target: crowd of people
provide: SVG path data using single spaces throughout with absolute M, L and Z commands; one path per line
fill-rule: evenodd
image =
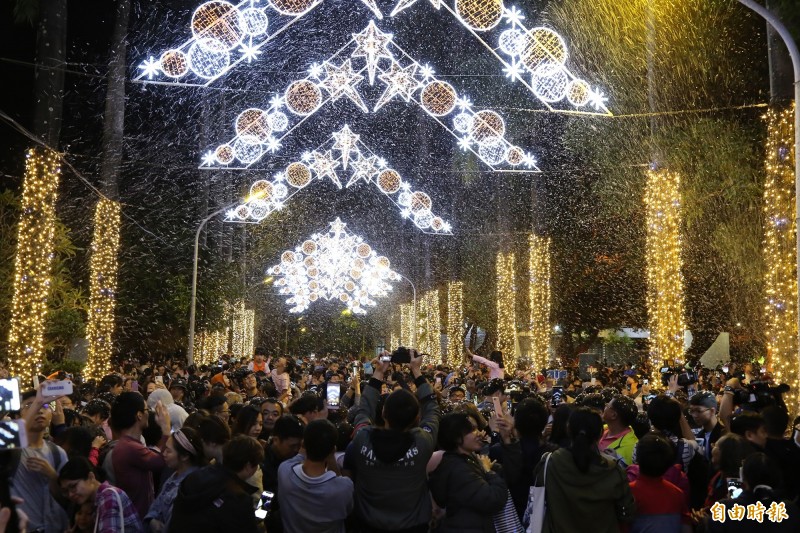
M 791 420 L 781 395 L 787 391 L 754 365 L 709 369 L 670 365 L 660 368 L 599 364 L 594 368 L 517 369 L 507 373 L 500 351 L 483 357 L 467 350 L 462 361 L 432 365 L 426 356 L 402 348 L 371 360 L 339 355 L 268 358 L 261 349 L 248 361 L 223 356 L 216 365 L 188 366 L 181 361 L 127 360 L 98 382 L 63 373 L 40 377 L 40 386 L 22 392 L 20 410 L 2 416 L 24 422 L 27 446 L 0 452 L 3 470 L 14 504 L 0 510 L 0 532 L 14 516 L 30 532 L 257 532 L 280 533 L 351 532 L 671 532 L 800 531 L 800 419 Z M 64 396 L 46 396 L 46 385 L 53 380 L 71 380 L 74 393 Z

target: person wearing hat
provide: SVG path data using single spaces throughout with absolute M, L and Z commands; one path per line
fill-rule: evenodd
M 187 381 L 183 378 L 175 377 L 169 384 L 169 391 L 172 396 L 175 403 L 184 407 L 186 407 L 189 399 L 187 395 Z
M 717 415 L 718 411 L 718 405 L 715 395 L 709 391 L 699 391 L 689 399 L 689 413 L 694 421 L 700 428 L 694 431 L 696 440 L 701 444 L 702 452 L 709 461 L 711 460 L 711 451 L 715 443 L 725 434 L 726 430 L 719 420 Z
M 466 396 L 466 392 L 465 388 L 459 385 L 457 385 L 449 388 L 449 402 L 459 402 L 465 400 Z

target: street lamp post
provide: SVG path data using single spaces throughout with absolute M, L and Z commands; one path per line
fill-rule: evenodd
M 199 243 L 202 230 L 209 221 L 218 215 L 238 205 L 238 202 L 219 209 L 203 219 L 197 228 L 195 236 L 194 245 L 193 272 L 192 277 L 190 306 L 189 333 L 187 355 L 187 365 L 194 365 L 193 355 L 195 332 L 197 283 L 199 254 Z
M 412 325 L 412 336 L 411 340 L 412 348 L 417 348 L 417 321 L 418 319 L 417 315 L 416 294 L 416 288 L 414 284 L 410 279 L 403 275 L 398 273 L 399 276 L 407 281 L 411 285 L 412 289 L 412 314 L 413 318 Z
M 796 228 L 799 224 L 797 218 L 800 214 L 800 114 L 798 108 L 800 104 L 800 52 L 790 32 L 774 13 L 754 0 L 738 0 L 741 4 L 755 12 L 768 22 L 782 38 L 788 50 L 793 65 L 794 77 L 794 84 L 795 120 L 794 124 L 795 142 L 794 150 L 795 164 L 795 186 Z M 798 261 L 800 261 L 800 231 L 796 231 L 796 249 Z M 800 332 L 800 291 L 797 302 L 797 320 L 798 332 Z M 798 286 L 800 286 L 800 267 L 797 271 Z M 798 340 L 798 358 L 800 358 L 800 338 Z

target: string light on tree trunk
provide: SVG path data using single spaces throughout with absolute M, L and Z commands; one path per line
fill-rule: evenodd
M 394 42 L 391 34 L 381 32 L 371 20 L 366 29 L 353 35 L 348 43 L 320 64 L 313 64 L 305 78 L 293 81 L 281 97 L 271 98 L 269 106 L 248 108 L 236 118 L 235 137 L 208 150 L 202 158 L 201 169 L 209 168 L 248 169 L 265 154 L 278 151 L 284 140 L 300 124 L 322 108 L 345 97 L 364 113 L 371 112 L 359 86 L 379 82 L 385 89 L 373 106 L 373 113 L 396 101 L 413 102 L 421 107 L 448 132 L 456 138 L 461 149 L 471 152 L 494 171 L 507 166 L 538 172 L 535 158 L 520 147 L 510 143 L 506 137 L 506 122 L 498 112 L 490 109 L 474 109 L 470 99 L 459 95 L 452 85 L 436 78 L 431 67 L 422 65 Z M 279 132 L 272 125 L 279 114 L 282 128 Z M 247 128 L 243 132 L 243 115 Z M 285 105 L 290 114 L 282 113 Z M 448 115 L 452 123 L 446 123 Z
M 346 124 L 339 132 L 333 133 L 329 139 L 305 157 L 305 161 L 298 161 L 289 164 L 284 172 L 277 173 L 272 181 L 260 179 L 251 185 L 250 194 L 241 205 L 230 210 L 226 216 L 229 222 L 258 223 L 275 211 L 283 208 L 287 201 L 307 185 L 315 177 L 319 180 L 330 179 L 340 190 L 345 172 L 350 174 L 346 187 L 350 188 L 362 181 L 374 186 L 395 204 L 404 219 L 410 219 L 423 233 L 448 235 L 453 233 L 450 223 L 432 211 L 432 201 L 429 195 L 422 191 L 417 191 L 395 170 L 387 167 L 384 159 L 377 156 Z
M 447 356 L 445 362 L 454 365 L 459 364 L 463 348 L 462 339 L 464 332 L 463 307 L 463 283 L 459 281 L 450 281 L 447 289 L 448 299 L 447 338 Z
M 507 253 L 501 252 L 496 255 L 496 302 L 497 324 L 497 337 L 496 346 L 503 354 L 505 368 L 507 373 L 513 373 L 516 367 L 516 354 L 515 350 L 516 338 L 516 315 L 515 258 L 512 252 Z
M 380 255 L 358 236 L 346 229 L 346 225 L 338 217 L 330 226 L 330 230 L 324 234 L 315 234 L 293 250 L 285 250 L 281 256 L 281 263 L 268 269 L 268 275 L 277 277 L 276 285 L 280 294 L 290 296 L 285 303 L 292 305 L 290 312 L 299 313 L 304 311 L 316 300 L 340 300 L 352 313 L 362 314 L 377 303 L 373 298 L 386 297 L 392 288 L 391 282 L 399 281 L 400 276 L 390 268 L 390 259 Z
M 419 352 L 428 354 L 429 356 L 426 362 L 432 364 L 441 364 L 442 360 L 441 339 L 441 321 L 439 299 L 439 290 L 431 290 L 424 293 L 420 303 L 420 307 L 418 310 L 418 323 L 417 348 Z
M 413 317 L 414 312 L 412 304 L 400 304 L 400 336 L 399 343 L 403 346 L 410 347 L 412 343 L 412 335 L 414 326 Z
M 15 254 L 14 284 L 8 349 L 9 353 L 9 369 L 12 376 L 19 377 L 24 388 L 30 386 L 33 376 L 39 373 L 44 357 L 44 335 L 48 298 L 50 291 L 52 262 L 54 257 L 54 240 L 56 216 L 55 207 L 61 170 L 57 154 L 51 151 L 36 148 L 28 151 L 26 161 L 16 255 Z
M 790 107 L 782 110 L 770 109 L 766 115 L 768 130 L 766 150 L 766 180 L 764 188 L 764 211 L 765 229 L 763 253 L 766 267 L 765 284 L 766 303 L 765 307 L 767 352 L 767 366 L 776 383 L 786 383 L 792 388 L 783 396 L 792 417 L 797 416 L 800 384 L 800 362 L 798 358 L 797 307 L 798 292 L 796 273 L 797 264 L 796 235 L 794 152 L 792 147 L 794 139 L 794 108 Z
M 685 327 L 682 264 L 681 211 L 680 176 L 675 172 L 665 169 L 652 169 L 647 171 L 647 186 L 645 196 L 647 235 L 646 249 L 647 277 L 647 302 L 650 337 L 650 359 L 653 372 L 651 379 L 655 382 L 660 379 L 659 370 L 665 360 L 681 361 L 684 353 L 684 335 Z
M 551 266 L 550 251 L 551 241 L 549 237 L 543 237 L 532 233 L 529 237 L 529 299 L 530 313 L 529 326 L 532 334 L 531 343 L 531 349 L 533 368 L 537 369 L 546 368 L 549 358 L 550 335 L 552 330 L 550 322 L 551 296 Z
M 233 355 L 240 358 L 250 358 L 253 356 L 254 344 L 254 310 L 246 309 L 245 302 L 241 301 L 233 305 L 232 314 L 232 343 L 231 347 Z
M 104 198 L 99 201 L 95 212 L 94 231 L 90 264 L 90 302 L 86 335 L 89 345 L 86 372 L 87 377 L 98 380 L 112 371 L 111 358 L 113 350 L 113 336 L 115 328 L 115 311 L 117 284 L 119 242 L 120 238 L 120 203 Z
M 506 76 L 513 83 L 519 82 L 532 93 L 551 111 L 560 111 L 552 105 L 559 103 L 571 113 L 611 115 L 606 105 L 607 98 L 600 89 L 592 89 L 589 83 L 575 75 L 567 66 L 568 50 L 565 40 L 555 31 L 546 27 L 527 28 L 523 23 L 525 15 L 516 7 L 505 8 L 503 0 L 453 0 L 453 7 L 443 0 L 430 0 L 436 9 L 443 8 L 455 18 L 499 60 Z M 418 0 L 399 0 L 390 15 L 395 16 L 414 5 Z

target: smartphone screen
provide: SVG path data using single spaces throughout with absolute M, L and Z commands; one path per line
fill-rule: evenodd
M 442 380 L 441 376 L 437 376 L 435 379 L 435 383 L 436 385 L 440 385 L 442 384 Z
M 502 415 L 503 411 L 501 403 L 498 397 L 492 397 L 492 401 L 494 409 L 494 412 L 498 415 Z
M 274 497 L 274 493 L 267 491 L 263 491 L 260 498 L 255 510 L 255 514 L 256 518 L 260 519 L 264 519 L 269 514 L 271 507 L 271 503 Z
M 551 403 L 552 407 L 558 407 L 562 403 L 563 395 L 563 387 L 559 386 L 558 387 L 554 387 L 552 392 Z
M 17 420 L 0 421 L 0 450 L 23 448 L 27 447 L 28 443 L 24 420 L 19 419 Z
M 731 499 L 739 497 L 743 491 L 743 487 L 742 480 L 738 478 L 727 478 L 728 496 Z
M 163 377 L 164 376 L 155 376 L 155 382 L 163 385 L 164 382 Z
M 131 391 L 136 392 L 140 391 L 139 390 L 139 385 L 138 381 L 132 381 L 131 384 Z
M 332 409 L 338 409 L 340 402 L 340 394 L 341 388 L 340 384 L 336 383 L 328 383 L 326 390 L 326 395 L 328 407 Z
M 73 385 L 71 381 L 67 380 L 62 380 L 60 381 L 49 381 L 45 383 L 42 394 L 47 397 L 50 396 L 63 396 L 73 394 Z
M 21 405 L 20 398 L 19 382 L 15 379 L 4 379 L 0 381 L 0 411 L 7 412 L 20 410 Z

